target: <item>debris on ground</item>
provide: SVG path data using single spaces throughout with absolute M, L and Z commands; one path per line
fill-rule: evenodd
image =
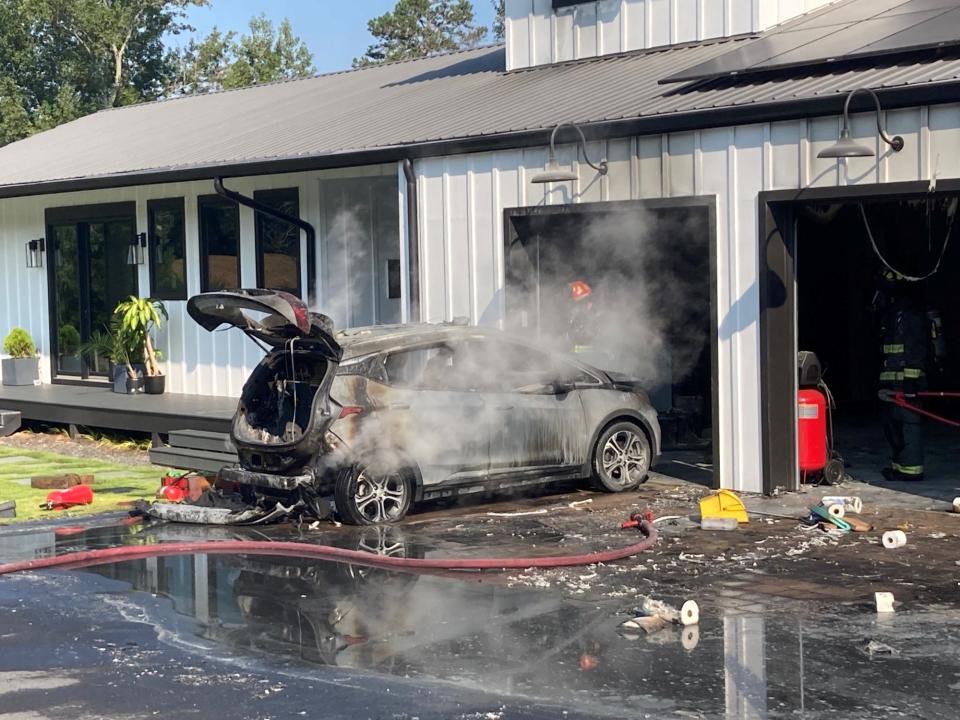
M 81 475 L 73 473 L 58 475 L 43 475 L 31 477 L 30 482 L 30 487 L 34 489 L 55 490 L 67 489 L 81 484 L 88 485 L 95 483 L 95 476 L 92 474 L 87 474 Z
M 11 501 L 0 502 L 0 519 L 9 519 L 16 518 L 16 501 L 10 500 Z
M 875 640 L 871 640 L 861 648 L 862 652 L 870 657 L 879 656 L 897 657 L 901 653 L 896 649 L 889 645 Z

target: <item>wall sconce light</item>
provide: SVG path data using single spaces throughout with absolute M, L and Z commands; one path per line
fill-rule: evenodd
M 45 242 L 44 238 L 39 238 L 28 241 L 25 245 L 26 263 L 26 268 L 38 268 L 43 266 L 43 253 L 45 249 Z
M 587 164 L 602 176 L 608 173 L 608 162 L 602 158 L 596 165 L 588 158 L 586 147 L 586 139 L 580 127 L 573 123 L 558 123 L 551 133 L 548 159 L 544 172 L 536 174 L 531 178 L 530 182 L 536 184 L 577 180 L 579 174 L 561 168 L 556 158 L 555 143 L 558 131 L 565 126 L 575 129 L 579 135 L 579 142 L 577 146 L 578 158 L 582 158 Z
M 127 265 L 140 265 L 144 263 L 145 251 L 147 244 L 147 238 L 146 233 L 140 233 L 133 236 L 128 246 Z
M 873 149 L 855 142 L 850 136 L 850 125 L 849 114 L 851 102 L 854 96 L 860 93 L 867 93 L 873 98 L 876 109 L 877 127 L 880 138 L 896 152 L 902 151 L 905 142 L 901 136 L 889 137 L 881 124 L 881 105 L 878 97 L 874 91 L 868 88 L 856 88 L 848 94 L 845 101 L 843 111 L 843 127 L 838 142 L 818 153 L 818 158 L 872 157 L 876 154 Z

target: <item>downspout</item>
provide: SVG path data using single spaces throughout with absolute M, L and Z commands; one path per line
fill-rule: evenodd
M 223 178 L 217 176 L 214 180 L 215 190 L 218 195 L 278 220 L 286 222 L 297 227 L 306 233 L 308 246 L 314 248 L 314 257 L 316 257 L 316 231 L 312 224 L 298 217 L 290 215 L 242 194 L 228 189 L 223 185 Z M 319 299 L 316 274 L 308 268 L 307 279 L 313 278 L 313 287 L 308 289 L 307 298 Z
M 420 306 L 419 242 L 418 205 L 418 186 L 411 159 L 405 158 L 402 163 L 406 184 L 406 203 L 407 245 L 409 269 L 408 281 L 410 300 L 410 322 L 422 322 Z

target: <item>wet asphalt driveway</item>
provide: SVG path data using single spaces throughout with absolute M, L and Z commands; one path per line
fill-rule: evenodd
M 960 685 L 960 623 L 950 549 L 936 554 L 947 533 L 931 531 L 931 542 L 887 565 L 872 542 L 797 539 L 793 522 L 756 522 L 736 533 L 706 535 L 667 522 L 659 548 L 645 556 L 605 567 L 503 574 L 410 574 L 290 558 L 196 555 L 124 562 L 82 570 L 36 572 L 0 578 L 0 718 L 114 718 L 141 717 L 474 719 L 639 717 L 710 718 L 955 718 Z M 544 554 L 592 549 L 631 541 L 616 525 L 626 516 L 623 499 L 582 494 L 544 496 L 514 503 L 434 511 L 387 531 L 282 526 L 263 530 L 214 530 L 184 526 L 119 525 L 120 516 L 77 527 L 62 523 L 0 529 L 0 561 L 94 547 L 204 539 L 296 539 L 406 556 Z M 673 602 L 696 596 L 703 618 L 696 629 L 668 629 L 648 636 L 622 629 L 642 593 Z M 649 501 L 661 516 L 695 502 L 698 490 L 656 484 L 629 501 L 641 507 Z M 880 586 L 892 589 L 902 603 L 892 617 L 877 616 L 867 601 Z M 930 568 L 925 575 L 909 559 L 917 557 Z M 530 513 L 506 518 L 488 513 Z M 578 498 L 592 503 L 569 507 Z

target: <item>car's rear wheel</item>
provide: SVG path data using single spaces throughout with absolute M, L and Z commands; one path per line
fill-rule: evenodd
M 412 504 L 414 491 L 413 480 L 409 473 L 402 470 L 382 470 L 366 465 L 357 464 L 345 469 L 338 478 L 334 490 L 337 514 L 343 522 L 354 525 L 374 525 L 396 522 L 404 517 Z
M 651 462 L 651 445 L 645 433 L 636 423 L 628 421 L 620 421 L 609 426 L 601 433 L 594 450 L 592 481 L 597 488 L 609 492 L 621 492 L 633 489 L 645 482 L 648 476 Z

